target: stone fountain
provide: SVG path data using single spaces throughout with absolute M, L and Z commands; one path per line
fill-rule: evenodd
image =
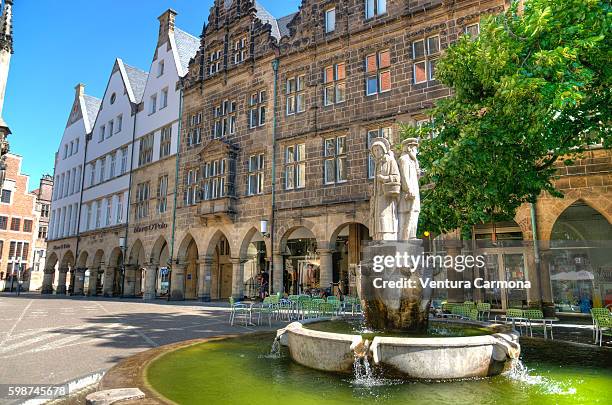
M 497 375 L 509 366 L 511 360 L 519 358 L 520 348 L 517 334 L 511 326 L 473 321 L 451 321 L 455 325 L 485 328 L 486 332 L 479 336 L 455 337 L 414 337 L 415 332 L 421 335 L 428 330 L 432 290 L 422 287 L 419 279 L 431 278 L 432 270 L 414 263 L 388 266 L 382 271 L 376 265 L 377 257 L 417 257 L 423 255 L 422 241 L 416 238 L 420 201 L 418 178 L 420 171 L 417 156 L 418 139 L 407 139 L 402 144 L 402 153 L 397 161 L 387 138 L 376 138 L 371 146 L 370 151 L 376 163 L 374 183 L 370 204 L 370 231 L 373 241 L 364 248 L 358 276 L 359 295 L 367 327 L 375 331 L 394 332 L 394 337 L 376 336 L 370 342 L 358 334 L 333 333 L 309 329 L 305 322 L 294 322 L 276 333 L 281 344 L 288 347 L 291 358 L 296 362 L 310 368 L 331 372 L 351 373 L 357 361 L 366 361 L 397 375 L 409 378 L 445 380 Z M 375 279 L 381 279 L 401 288 L 376 288 Z M 431 320 L 440 323 L 449 321 Z

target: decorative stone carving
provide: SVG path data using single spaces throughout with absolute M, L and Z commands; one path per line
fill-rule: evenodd
M 415 239 L 417 234 L 418 219 L 420 211 L 420 198 L 419 183 L 418 179 L 420 170 L 418 161 L 416 156 L 417 152 L 418 140 L 414 138 L 408 138 L 402 144 L 402 154 L 399 160 L 399 169 L 401 177 L 401 188 L 399 202 L 399 240 L 408 240 Z

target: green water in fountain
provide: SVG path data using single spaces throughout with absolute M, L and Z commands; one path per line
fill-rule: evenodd
M 320 331 L 334 333 L 359 335 L 371 341 L 375 336 L 394 337 L 427 338 L 436 337 L 461 337 L 486 335 L 494 333 L 487 328 L 463 324 L 447 320 L 442 320 L 430 321 L 427 334 L 404 333 L 400 332 L 376 331 L 368 330 L 362 319 L 354 319 L 352 320 L 336 320 L 310 323 L 304 324 L 304 328 Z
M 277 358 L 268 355 L 275 334 L 266 333 L 198 344 L 161 355 L 147 368 L 146 377 L 152 387 L 167 398 L 182 405 L 197 404 L 284 404 L 418 404 L 427 403 L 470 404 L 536 403 L 541 404 L 612 404 L 612 350 L 569 345 L 556 341 L 545 341 L 533 339 L 521 339 L 523 365 L 529 369 L 528 373 L 520 366 L 510 374 L 481 379 L 444 382 L 398 381 L 375 377 L 368 380 L 357 380 L 352 376 L 335 375 L 310 369 L 292 362 L 287 353 Z

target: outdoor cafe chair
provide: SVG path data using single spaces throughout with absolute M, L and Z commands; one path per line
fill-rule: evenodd
M 593 330 L 593 334 L 594 342 L 597 343 L 598 337 L 598 326 L 596 320 L 598 316 L 610 315 L 610 311 L 606 308 L 591 308 L 590 313 L 591 311 Z
M 547 337 L 547 329 L 550 329 L 550 333 L 551 339 L 554 339 L 553 332 L 553 322 L 557 318 L 545 318 L 542 311 L 538 309 L 530 309 L 524 311 L 524 318 L 526 318 L 528 327 L 530 332 L 530 336 L 533 337 L 533 333 L 532 328 L 533 323 L 542 323 L 544 336 L 545 340 Z
M 242 317 L 246 326 L 251 323 L 252 317 L 252 304 L 247 304 L 237 301 L 232 297 L 229 298 L 230 310 L 230 317 L 229 322 L 232 327 L 237 316 Z
M 262 303 L 257 307 L 255 307 L 255 311 L 258 315 L 258 325 L 261 325 L 261 322 L 262 314 L 268 316 L 269 325 L 271 328 L 271 324 L 272 318 L 275 314 L 275 310 L 272 304 L 270 297 L 265 297 Z
M 612 315 L 601 315 L 597 316 L 596 321 L 598 325 L 599 342 L 599 346 L 602 346 L 603 339 L 603 335 L 612 336 Z
M 478 303 L 476 307 L 477 310 L 479 315 L 479 319 L 484 320 L 488 320 L 490 316 L 491 307 L 491 303 Z M 487 313 L 486 318 L 485 317 L 485 313 L 486 315 Z

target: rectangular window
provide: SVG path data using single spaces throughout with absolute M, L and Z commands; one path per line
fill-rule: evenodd
M 162 60 L 158 62 L 157 71 L 157 77 L 161 77 L 164 73 L 165 64 L 164 60 Z
M 345 63 L 339 63 L 325 68 L 324 75 L 324 105 L 327 106 L 344 102 L 346 98 L 346 85 L 345 81 L 346 77 Z
M 347 161 L 346 136 L 340 136 L 338 137 L 325 139 L 324 144 L 324 184 L 330 184 L 339 183 L 347 181 Z
M 116 152 L 112 152 L 110 156 L 110 162 L 109 179 L 111 179 L 115 177 L 116 161 Z
M 88 230 L 92 229 L 92 205 L 86 205 L 86 214 L 85 229 Z
M 286 102 L 286 114 L 291 115 L 305 111 L 305 75 L 299 76 L 287 79 L 286 86 L 286 93 L 287 97 Z
M 63 159 L 66 159 L 68 155 L 68 144 L 65 144 L 64 146 Z
M 164 88 L 161 92 L 161 98 L 160 105 L 160 109 L 167 107 L 168 103 L 168 88 Z
M 33 223 L 32 220 L 26 219 L 24 219 L 23 227 L 23 231 L 26 232 L 32 232 L 32 227 Z
M 328 33 L 335 31 L 335 8 L 332 8 L 325 11 L 325 32 Z
M 141 166 L 150 163 L 152 160 L 153 154 L 154 134 L 152 133 L 144 136 L 140 139 L 139 148 L 139 166 Z
M 171 132 L 172 128 L 173 127 L 170 126 L 162 128 L 161 132 L 160 145 L 160 158 L 163 158 L 170 155 L 171 147 Z
M 252 94 L 249 100 L 249 127 L 251 129 L 265 125 L 266 121 L 266 108 L 267 94 L 265 90 L 261 90 Z
M 0 216 L 0 230 L 6 230 L 8 225 L 8 217 L 6 216 Z
M 95 184 L 96 168 L 96 161 L 93 161 L 90 165 L 90 183 L 89 181 L 90 186 L 93 186 Z
M 247 37 L 242 37 L 234 42 L 233 49 L 233 58 L 234 64 L 240 64 L 246 59 L 247 55 L 247 46 L 246 48 L 247 41 Z
M 149 191 L 149 182 L 144 182 L 146 183 L 141 183 L 137 185 L 136 196 L 136 218 L 139 219 L 146 218 L 148 215 Z
M 214 107 L 213 113 L 214 117 L 212 132 L 213 139 L 218 139 L 225 136 L 234 134 L 236 129 L 236 102 L 234 101 L 225 100 L 220 104 Z
M 168 175 L 160 176 L 158 180 L 157 195 L 157 209 L 158 213 L 163 213 L 167 211 L 167 202 L 168 180 Z
M 368 55 L 366 58 L 366 93 L 368 96 L 389 91 L 391 90 L 391 76 L 390 67 L 391 65 L 390 50 L 385 50 L 374 54 Z
M 480 31 L 479 27 L 479 23 L 474 23 L 476 24 L 473 24 L 466 26 L 465 30 L 465 34 L 470 36 L 470 37 L 474 39 L 478 36 Z
M 49 217 L 50 205 L 48 204 L 43 204 L 45 203 L 41 204 L 41 217 L 43 218 L 47 218 Z M 5 227 L 3 228 L 0 227 L 0 229 L 6 229 L 6 224 L 5 222 Z
M 122 129 L 123 118 L 122 114 L 121 114 L 117 116 L 116 121 L 115 129 L 115 133 L 119 133 Z
M 11 190 L 3 189 L 2 189 L 0 197 L 0 202 L 8 204 L 12 203 L 11 202 L 11 198 L 12 192 Z
M 209 76 L 211 76 L 215 74 L 220 71 L 221 65 L 221 60 L 222 50 L 218 50 L 214 51 L 209 54 Z
M 39 228 L 38 235 L 38 239 L 46 239 L 47 237 L 48 231 L 48 227 L 46 226 L 40 226 Z
M 121 223 L 123 219 L 123 195 L 121 194 L 117 196 L 117 223 Z
M 95 228 L 97 229 L 101 227 L 102 213 L 102 200 L 97 200 L 99 201 L 95 202 L 96 206 L 96 221 Z
M 366 19 L 372 18 L 379 15 L 385 14 L 387 10 L 386 0 L 365 0 L 365 9 Z
M 113 135 L 114 131 L 114 120 L 112 120 L 108 122 L 108 132 L 106 137 L 107 139 L 111 137 Z
M 203 200 L 211 200 L 225 197 L 230 193 L 229 185 L 227 182 L 227 166 L 226 159 L 218 159 L 204 164 L 202 168 L 203 175 L 202 196 Z
M 149 115 L 154 114 L 157 110 L 157 94 L 153 94 L 155 95 L 150 96 L 149 109 Z
M 106 169 L 106 157 L 102 157 L 100 160 L 99 180 L 99 184 L 100 183 L 105 181 Z
M 249 170 L 248 179 L 248 186 L 247 194 L 252 195 L 263 194 L 264 164 L 264 153 L 249 156 L 248 172 Z
M 106 207 L 106 226 L 110 226 L 111 225 L 112 217 L 112 198 L 107 198 Z
M 102 125 L 99 130 L 99 135 L 98 142 L 102 142 L 105 138 L 105 135 L 106 129 L 105 125 Z
M 79 138 L 77 138 L 76 140 L 75 138 L 74 145 L 74 152 L 75 154 L 78 153 L 79 147 Z
M 391 142 L 391 137 L 392 131 L 391 127 L 384 127 L 368 130 L 367 134 L 368 166 L 368 178 L 373 178 L 375 170 L 375 162 L 370 153 L 369 152 L 371 145 L 375 139 L 381 137 L 385 138 Z
M 127 170 L 128 152 L 128 147 L 123 147 L 121 150 L 121 169 L 120 173 L 121 175 L 125 174 Z
M 198 180 L 198 169 L 191 169 L 186 173 L 185 182 L 184 202 L 186 206 L 196 204 L 199 200 L 198 196 L 199 191 Z
M 21 222 L 20 218 L 11 218 L 11 223 L 10 230 L 13 231 L 19 231 L 20 229 Z
M 287 146 L 285 150 L 285 189 L 288 190 L 297 189 L 305 187 L 306 162 L 305 157 L 305 143 L 301 143 L 299 144 Z
M 417 84 L 436 79 L 435 78 L 435 67 L 440 49 L 440 38 L 438 34 L 430 37 L 413 42 L 412 47 L 413 58 L 415 61 L 413 65 L 413 82 Z

